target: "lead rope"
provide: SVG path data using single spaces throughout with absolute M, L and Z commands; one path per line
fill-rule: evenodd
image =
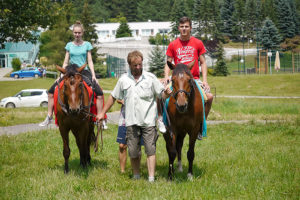
M 97 152 L 98 150 L 98 145 L 99 135 L 99 131 L 101 134 L 101 145 L 100 152 L 102 152 L 103 148 L 103 129 L 102 122 L 96 122 L 97 126 L 97 134 L 95 143 L 94 147 L 94 151 Z

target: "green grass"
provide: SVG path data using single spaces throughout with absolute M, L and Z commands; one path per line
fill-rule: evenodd
M 71 155 L 70 160 L 70 172 L 67 176 L 63 172 L 62 142 L 58 130 L 48 130 L 23 134 L 16 136 L 0 136 L 0 179 L 1 183 L 0 192 L 1 199 L 299 199 L 300 191 L 299 161 L 300 151 L 300 120 L 294 121 L 289 123 L 263 124 L 252 123 L 244 125 L 237 125 L 233 124 L 208 126 L 208 137 L 201 142 L 197 141 L 195 149 L 194 174 L 193 182 L 186 178 L 188 164 L 186 154 L 188 144 L 186 139 L 183 150 L 183 162 L 184 172 L 175 172 L 175 179 L 172 183 L 167 181 L 168 162 L 164 139 L 160 137 L 157 144 L 157 159 L 156 182 L 152 184 L 147 182 L 147 173 L 144 152 L 142 158 L 142 178 L 138 182 L 131 179 L 132 174 L 129 161 L 125 174 L 119 174 L 118 153 L 118 146 L 115 141 L 117 126 L 110 125 L 110 129 L 104 131 L 104 150 L 98 154 L 92 153 L 92 165 L 86 170 L 79 168 L 79 154 L 73 136 L 70 136 Z
M 234 75 L 226 77 L 215 77 L 209 76 L 208 81 L 211 87 L 216 87 L 217 95 L 247 95 L 254 96 L 252 95 L 265 96 L 300 96 L 300 74 L 298 73 L 296 74 L 291 74 L 257 75 Z

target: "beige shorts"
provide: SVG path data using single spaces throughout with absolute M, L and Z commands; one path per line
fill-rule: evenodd
M 128 126 L 126 130 L 126 140 L 128 147 L 128 152 L 130 157 L 133 158 L 138 158 L 141 154 L 141 146 L 140 142 L 142 137 L 144 142 L 145 152 L 148 156 L 155 155 L 156 151 L 156 142 L 158 138 L 158 134 L 155 126 L 147 127 L 143 127 L 134 125 L 132 126 Z

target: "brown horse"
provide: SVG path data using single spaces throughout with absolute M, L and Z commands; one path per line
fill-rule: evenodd
M 84 85 L 82 76 L 80 73 L 85 67 L 86 65 L 81 66 L 79 69 L 77 65 L 69 65 L 65 69 L 58 66 L 57 65 L 57 69 L 64 74 L 63 81 L 63 86 L 62 83 L 57 86 L 58 90 L 58 97 L 56 105 L 57 115 L 56 113 L 57 122 L 59 129 L 63 142 L 63 154 L 65 162 L 64 170 L 66 174 L 69 171 L 68 162 L 70 154 L 69 141 L 69 131 L 71 130 L 76 139 L 76 142 L 79 149 L 80 155 L 80 165 L 84 168 L 86 168 L 88 163 L 89 165 L 91 160 L 90 151 L 90 146 L 95 137 L 94 132 L 94 124 L 90 118 L 89 112 L 91 103 L 87 89 Z
M 168 153 L 169 159 L 169 169 L 168 176 L 171 181 L 174 173 L 174 161 L 177 154 L 178 158 L 178 170 L 182 171 L 181 157 L 181 153 L 184 139 L 188 132 L 189 138 L 189 148 L 187 153 L 187 157 L 189 162 L 188 174 L 188 178 L 191 179 L 193 175 L 193 171 L 194 149 L 198 133 L 202 129 L 203 123 L 203 109 L 202 98 L 188 66 L 183 64 L 177 64 L 176 67 L 171 63 L 167 62 L 170 69 L 174 69 L 172 75 L 172 81 L 173 93 L 171 97 L 168 104 L 167 111 L 169 118 L 169 125 L 167 128 L 167 132 L 164 136 L 166 143 L 166 148 Z M 193 62 L 191 65 L 195 63 Z

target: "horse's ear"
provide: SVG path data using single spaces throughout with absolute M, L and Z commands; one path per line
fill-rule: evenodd
M 192 61 L 191 63 L 187 64 L 187 66 L 190 70 L 194 65 L 196 60 Z
M 175 68 L 175 65 L 168 61 L 167 62 L 168 67 L 172 70 Z
M 83 64 L 80 68 L 77 68 L 77 70 L 79 73 L 86 67 L 87 63 Z
M 63 68 L 58 65 L 56 65 L 57 70 L 64 74 L 66 73 L 66 69 Z

